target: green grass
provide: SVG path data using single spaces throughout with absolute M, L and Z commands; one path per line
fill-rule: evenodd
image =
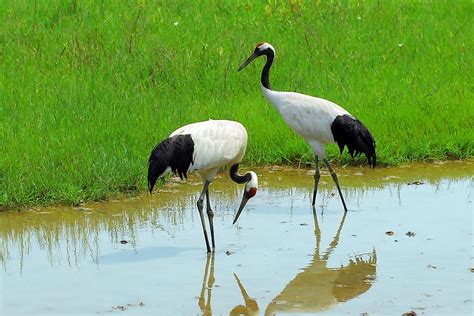
M 367 125 L 376 139 L 379 163 L 396 164 L 405 161 L 472 157 L 474 152 L 473 105 L 473 5 L 471 1 L 203 1 L 152 1 L 0 0 L 0 98 L 1 112 L 0 205 L 6 208 L 48 203 L 74 203 L 88 199 L 102 199 L 118 193 L 144 190 L 148 155 L 155 144 L 179 126 L 192 122 L 210 119 L 233 119 L 242 122 L 249 129 L 249 144 L 245 163 L 250 164 L 312 163 L 312 156 L 308 146 L 290 130 L 260 92 L 259 76 L 263 60 L 258 60 L 238 74 L 235 69 L 253 51 L 256 41 L 271 42 L 278 52 L 271 76 L 272 85 L 277 90 L 297 91 L 329 99 L 343 106 Z M 343 164 L 349 161 L 347 153 L 341 158 L 335 145 L 328 147 L 329 156 Z

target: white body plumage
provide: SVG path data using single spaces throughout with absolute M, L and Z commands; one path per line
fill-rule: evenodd
M 238 122 L 226 120 L 208 120 L 208 121 L 189 124 L 179 128 L 172 133 L 170 137 L 177 135 L 190 135 L 194 143 L 194 150 L 192 159 L 193 163 L 189 167 L 188 172 L 196 171 L 204 180 L 212 181 L 221 167 L 235 164 L 241 162 L 245 154 L 248 139 L 247 132 L 244 126 Z
M 289 127 L 295 132 L 301 136 L 309 143 L 313 150 L 320 158 L 325 159 L 326 155 L 323 145 L 327 143 L 335 143 L 333 134 L 331 130 L 331 126 L 335 118 L 340 115 L 350 115 L 350 113 L 338 105 L 328 100 L 293 92 L 283 92 L 270 90 L 261 85 L 261 89 L 263 94 L 271 104 L 275 107 Z

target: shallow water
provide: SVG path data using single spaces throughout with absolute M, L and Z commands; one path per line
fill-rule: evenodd
M 201 224 L 194 204 L 202 186 L 195 177 L 188 184 L 174 180 L 154 194 L 127 200 L 84 205 L 79 208 L 43 208 L 20 212 L 0 213 L 1 315 L 62 315 L 72 313 L 83 315 L 122 313 L 129 315 L 219 314 L 284 314 L 289 313 L 342 315 L 379 314 L 397 315 L 413 310 L 419 315 L 472 315 L 473 276 L 472 197 L 474 166 L 473 161 L 409 165 L 397 168 L 337 168 L 349 211 L 346 216 L 329 174 L 323 172 L 315 215 L 311 207 L 312 171 L 275 167 L 256 170 L 260 178 L 260 188 L 255 198 L 251 199 L 236 226 L 231 223 L 243 189 L 222 174 L 211 186 L 211 199 L 215 214 L 216 253 L 212 256 L 206 256 Z

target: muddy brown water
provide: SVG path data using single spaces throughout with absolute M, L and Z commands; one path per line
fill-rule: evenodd
M 315 215 L 311 207 L 312 171 L 277 167 L 256 169 L 261 181 L 258 193 L 248 204 L 237 225 L 231 223 L 242 193 L 242 187 L 234 184 L 222 173 L 211 186 L 211 200 L 215 211 L 216 251 L 211 257 L 206 255 L 200 220 L 194 204 L 202 186 L 195 176 L 186 184 L 174 179 L 154 194 L 126 200 L 87 204 L 80 207 L 37 208 L 28 211 L 0 213 L 0 262 L 1 266 L 0 309 L 2 315 L 88 315 L 107 314 L 148 315 L 245 314 L 249 315 L 302 314 L 359 315 L 366 312 L 370 315 L 398 315 L 413 310 L 419 315 L 471 315 L 473 311 L 473 236 L 472 197 L 474 161 L 406 165 L 396 168 L 337 168 L 349 211 L 345 216 L 330 175 L 323 173 Z

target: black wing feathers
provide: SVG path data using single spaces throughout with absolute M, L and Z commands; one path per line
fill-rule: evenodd
M 177 135 L 167 138 L 158 144 L 152 151 L 148 162 L 149 166 L 148 171 L 148 187 L 151 192 L 157 180 L 166 170 L 169 166 L 171 168 L 172 172 L 179 175 L 181 179 L 186 178 L 187 180 L 187 172 L 190 166 L 193 162 L 194 142 L 190 134 L 187 135 Z
M 331 130 L 334 138 L 338 145 L 341 153 L 343 152 L 345 146 L 347 146 L 349 153 L 351 157 L 358 156 L 362 153 L 364 153 L 370 166 L 375 167 L 376 161 L 375 141 L 369 131 L 362 122 L 348 115 L 341 115 L 336 117 L 331 126 Z
M 189 166 L 193 163 L 193 159 L 194 143 L 190 135 L 175 135 L 176 138 L 174 142 L 173 154 L 172 158 L 170 162 L 170 166 L 174 174 L 178 173 L 179 177 L 183 180 L 183 175 L 187 180 L 187 173 Z
M 170 152 L 169 150 L 172 145 L 172 138 L 167 138 L 155 146 L 151 153 L 148 163 L 148 186 L 150 193 L 151 193 L 154 186 L 159 176 L 163 174 L 168 167 L 170 159 Z

